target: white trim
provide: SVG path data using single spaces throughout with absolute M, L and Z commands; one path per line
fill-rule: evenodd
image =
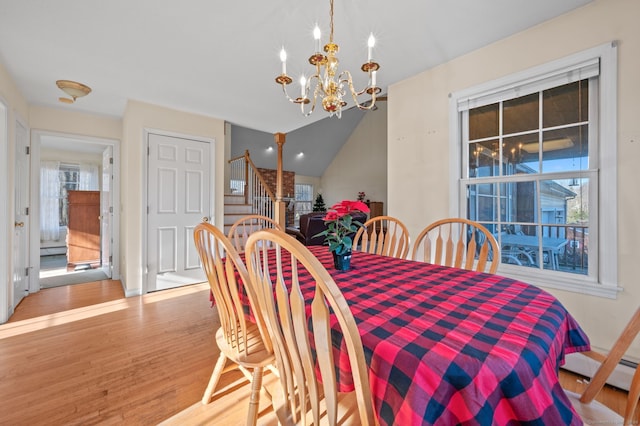
M 592 378 L 600 365 L 598 362 L 590 358 L 579 353 L 574 353 L 565 355 L 565 363 L 561 368 L 577 373 L 589 378 Z M 636 370 L 628 365 L 618 364 L 610 376 L 606 380 L 607 383 L 620 389 L 629 390 L 632 378 Z
M 617 195 L 617 147 L 618 143 L 617 126 L 617 42 L 613 41 L 610 45 L 602 46 L 600 53 L 601 58 L 600 93 L 600 103 L 599 138 L 598 142 L 599 150 L 599 165 L 600 175 L 599 188 L 607 188 L 599 193 L 600 205 L 598 223 L 600 236 L 607 235 L 606 239 L 602 238 L 599 242 L 599 279 L 602 284 L 613 286 L 617 285 L 618 254 Z
M 30 238 L 30 257 L 33 261 L 31 272 L 32 276 L 39 277 L 40 269 L 39 261 L 40 241 L 40 177 L 41 137 L 46 136 L 53 136 L 71 139 L 78 143 L 91 144 L 103 146 L 113 146 L 113 167 L 112 171 L 114 178 L 112 196 L 113 213 L 112 234 L 113 239 L 112 250 L 112 280 L 120 279 L 120 150 L 120 140 L 42 130 L 36 130 L 31 131 L 31 202 L 30 227 L 31 231 Z M 33 279 L 30 283 L 30 292 L 39 292 L 39 280 Z
M 32 193 L 31 181 L 32 177 L 31 172 L 32 165 L 31 158 L 31 149 L 30 128 L 27 123 L 18 112 L 14 110 L 14 135 L 13 146 L 15 147 L 17 143 L 17 124 L 19 124 L 25 129 L 28 147 L 29 147 L 29 168 L 27 178 L 29 181 L 29 186 L 30 196 L 28 202 L 29 211 L 26 229 L 27 233 L 27 250 L 26 257 L 27 267 L 29 271 L 27 278 L 27 288 L 28 294 L 31 294 L 33 288 L 37 287 L 38 279 L 34 278 L 31 245 L 31 234 L 33 233 L 32 224 L 30 218 L 33 213 L 31 207 Z M 10 304 L 13 305 L 15 299 L 13 279 L 11 281 L 10 300 Z M 13 190 L 15 190 L 16 182 L 16 171 L 14 167 L 13 180 Z M 12 253 L 11 260 L 11 270 L 13 271 L 15 263 L 14 255 Z M 13 210 L 12 214 L 15 220 L 15 205 L 16 201 L 14 195 L 13 202 Z M 12 250 L 15 243 L 13 240 L 14 232 L 11 233 L 12 239 L 11 244 Z M 17 154 L 14 149 L 14 162 L 17 161 Z M 11 311 L 15 311 L 15 306 L 13 306 Z
M 510 268 L 506 265 L 501 266 L 499 272 L 544 287 L 554 288 L 609 298 L 616 298 L 621 289 L 618 285 L 617 274 L 617 148 L 617 42 L 613 41 L 551 62 L 450 94 L 449 106 L 450 122 L 449 126 L 450 160 L 450 215 L 455 216 L 464 215 L 461 209 L 465 202 L 465 195 L 461 189 L 462 167 L 463 163 L 461 142 L 463 138 L 460 108 L 461 104 L 470 104 L 483 98 L 488 98 L 507 89 L 512 89 L 520 84 L 531 85 L 541 81 L 552 80 L 554 73 L 572 73 L 578 68 L 586 65 L 590 74 L 594 72 L 592 65 L 594 60 L 599 61 L 599 100 L 598 105 L 599 115 L 596 141 L 598 156 L 597 164 L 589 166 L 598 170 L 600 191 L 596 194 L 597 188 L 590 187 L 590 200 L 598 199 L 599 205 L 597 211 L 592 213 L 592 219 L 598 228 L 598 235 L 607 237 L 598 239 L 595 233 L 591 240 L 599 251 L 594 253 L 598 268 L 597 283 L 584 276 L 570 276 L 551 271 L 537 270 L 533 273 L 528 273 L 521 268 Z
M 3 97 L 0 96 L 0 200 L 5 200 L 0 207 L 0 227 L 4 227 L 3 235 L 11 235 L 10 231 L 8 210 L 9 206 L 8 199 L 9 190 L 8 185 L 9 180 L 8 175 L 9 162 L 8 157 L 8 124 L 9 108 Z M 0 285 L 0 323 L 4 323 L 9 319 L 10 311 L 9 291 L 13 284 L 9 271 L 8 256 L 8 248 L 11 243 L 8 237 L 4 242 L 0 243 L 0 283 L 5 282 L 5 286 Z

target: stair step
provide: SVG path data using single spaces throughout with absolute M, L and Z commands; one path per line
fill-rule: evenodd
M 246 215 L 251 214 L 252 210 L 252 206 L 248 204 L 225 204 L 224 207 L 224 213 L 227 214 L 239 214 Z
M 244 195 L 226 194 L 224 196 L 224 203 L 225 205 L 230 204 L 245 204 L 245 199 Z
M 225 212 L 224 217 L 224 225 L 231 225 L 237 221 L 238 220 L 247 215 L 247 213 L 229 213 Z

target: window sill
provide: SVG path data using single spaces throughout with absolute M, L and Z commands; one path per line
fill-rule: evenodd
M 618 293 L 622 291 L 622 288 L 614 285 L 607 285 L 595 282 L 584 276 L 579 276 L 575 278 L 568 278 L 564 276 L 559 276 L 558 272 L 548 271 L 537 271 L 534 273 L 523 273 L 518 270 L 519 268 L 512 268 L 503 265 L 498 269 L 498 274 L 543 288 L 548 288 L 612 299 L 617 299 Z

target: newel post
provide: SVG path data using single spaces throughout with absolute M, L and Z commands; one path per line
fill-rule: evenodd
M 286 141 L 286 133 L 276 133 L 274 136 L 278 149 L 277 164 L 277 174 L 276 195 L 276 199 L 274 216 L 274 220 L 284 228 L 286 225 L 286 204 L 283 200 L 283 163 L 282 159 L 283 147 Z

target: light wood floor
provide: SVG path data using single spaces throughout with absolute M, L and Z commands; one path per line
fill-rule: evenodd
M 207 285 L 203 284 L 149 294 L 141 297 L 124 298 L 118 281 L 84 284 L 45 290 L 27 297 L 18 307 L 12 322 L 0 326 L 0 425 L 17 425 L 131 424 L 148 425 L 156 424 L 189 407 L 201 399 L 218 353 L 213 334 L 218 325 L 217 312 L 210 305 Z M 54 313 L 60 306 L 66 306 L 71 309 Z M 92 304 L 88 293 L 95 295 Z
M 210 305 L 207 285 L 202 284 L 125 299 L 119 281 L 101 281 L 92 283 L 43 290 L 24 299 L 8 323 L 0 326 L 0 425 L 75 425 L 108 424 L 149 425 L 161 423 L 165 425 L 239 425 L 245 423 L 249 386 L 237 370 L 223 375 L 212 404 L 202 405 L 200 401 L 218 354 L 213 333 L 218 326 L 217 313 Z M 606 404 L 615 406 L 622 414 L 626 392 L 607 387 L 597 398 Z M 561 370 L 560 379 L 563 387 L 578 392 L 584 388 L 581 377 Z M 277 423 L 267 400 L 263 395 L 259 425 L 271 425 Z M 268 374 L 264 380 L 271 385 L 276 378 Z

